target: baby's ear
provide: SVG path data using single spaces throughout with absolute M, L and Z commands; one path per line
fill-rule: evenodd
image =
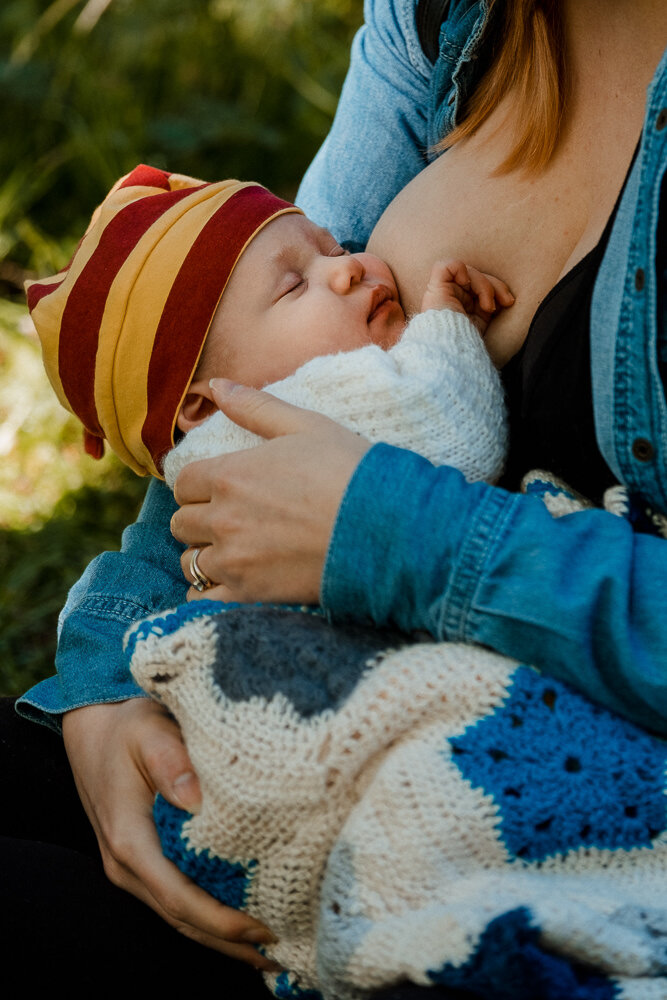
M 198 380 L 191 383 L 183 402 L 177 418 L 177 425 L 180 430 L 185 433 L 202 423 L 217 409 L 207 380 Z

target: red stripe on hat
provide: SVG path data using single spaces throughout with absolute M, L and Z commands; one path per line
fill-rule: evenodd
M 58 289 L 62 284 L 67 274 L 63 272 L 63 276 L 59 282 L 45 284 L 37 282 L 32 283 L 26 292 L 26 297 L 30 313 L 42 299 Z
M 192 193 L 197 188 L 186 188 L 176 191 L 147 196 L 125 206 L 108 223 L 97 246 L 73 287 L 63 311 L 59 344 L 58 366 L 63 390 L 73 410 L 89 431 L 104 436 L 98 420 L 94 397 L 95 363 L 100 329 L 110 289 L 120 269 L 134 250 L 138 242 L 156 221 L 173 205 Z
M 166 302 L 157 330 L 147 378 L 147 415 L 142 431 L 142 439 L 159 468 L 159 461 L 173 445 L 172 425 L 183 394 L 190 381 L 198 359 L 199 353 L 222 293 L 235 264 L 249 239 L 264 222 L 279 211 L 293 206 L 260 187 L 255 186 L 242 189 L 227 200 L 208 221 L 194 242 L 177 275 Z
M 134 186 L 145 186 L 159 188 L 169 191 L 170 189 L 169 178 L 170 174 L 162 170 L 144 164 L 140 164 L 135 168 L 131 172 L 119 186 L 118 189 Z

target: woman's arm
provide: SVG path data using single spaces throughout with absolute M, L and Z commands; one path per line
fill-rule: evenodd
M 321 600 L 332 616 L 398 624 L 404 630 L 424 629 L 437 638 L 479 643 L 529 664 L 584 691 L 589 697 L 651 729 L 667 734 L 667 540 L 633 532 L 627 520 L 597 509 L 554 519 L 539 499 L 512 494 L 481 484 L 468 485 L 453 469 L 435 469 L 415 455 L 380 445 L 369 452 L 358 468 L 342 501 L 323 576 Z M 384 551 L 392 558 L 377 558 Z
M 667 735 L 667 541 L 633 532 L 629 522 L 601 510 L 592 510 L 554 519 L 540 501 L 479 483 L 469 485 L 454 468 L 436 468 L 414 453 L 380 444 L 369 450 L 367 442 L 321 416 L 294 408 L 254 389 L 228 389 L 217 397 L 227 415 L 252 431 L 273 439 L 249 451 L 195 464 L 175 484 L 178 500 L 188 504 L 175 514 L 172 527 L 184 542 L 211 542 L 198 561 L 206 575 L 222 584 L 207 595 L 227 600 L 316 601 L 318 596 L 331 617 L 396 625 L 407 632 L 427 629 L 435 638 L 478 642 L 569 682 L 598 701 L 652 729 Z
M 180 571 L 179 559 L 182 548 L 169 531 L 169 523 L 176 506 L 171 493 L 163 483 L 152 481 L 138 520 L 123 532 L 121 552 L 107 552 L 96 558 L 71 590 L 59 621 L 59 640 L 56 661 L 58 675 L 35 686 L 18 701 L 18 708 L 21 714 L 57 728 L 62 713 L 84 705 L 118 701 L 143 695 L 127 669 L 123 654 L 123 636 L 132 623 L 154 612 L 176 605 L 184 600 L 187 587 Z
M 427 163 L 427 127 L 429 92 L 433 67 L 422 51 L 415 21 L 416 0 L 366 0 L 364 7 L 365 22 L 353 41 L 350 65 L 342 91 L 332 128 L 301 183 L 296 202 L 313 221 L 331 230 L 341 242 L 364 247 L 376 222 L 391 200 Z
M 63 735 L 78 792 L 97 837 L 105 872 L 113 883 L 143 901 L 176 930 L 195 941 L 261 968 L 275 968 L 254 947 L 273 939 L 259 922 L 220 903 L 184 876 L 163 854 L 151 812 L 157 791 L 180 808 L 197 812 L 200 802 L 199 786 L 175 723 L 165 710 L 149 699 L 132 698 L 121 703 L 92 705 L 64 714 Z
M 57 675 L 32 689 L 20 700 L 21 713 L 57 728 L 60 724 L 80 797 L 97 837 L 105 870 L 112 882 L 137 896 L 180 932 L 222 952 L 260 966 L 269 966 L 253 946 L 266 938 L 266 930 L 254 920 L 221 905 L 183 876 L 162 854 L 151 812 L 157 790 L 174 805 L 196 812 L 200 799 L 199 785 L 177 727 L 165 711 L 144 696 L 129 674 L 123 653 L 123 635 L 132 622 L 184 600 L 186 586 L 179 565 L 180 546 L 169 532 L 169 520 L 176 507 L 171 493 L 162 483 L 152 482 L 138 521 L 124 532 L 121 552 L 98 556 L 72 590 L 61 617 Z

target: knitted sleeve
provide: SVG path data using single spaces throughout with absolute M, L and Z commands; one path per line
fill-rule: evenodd
M 372 443 L 383 442 L 418 453 L 436 465 L 455 465 L 469 481 L 494 481 L 501 473 L 507 445 L 507 422 L 500 380 L 477 331 L 465 316 L 448 310 L 432 310 L 412 318 L 398 344 L 387 352 L 372 344 L 351 352 L 312 359 L 286 379 L 266 387 L 272 394 L 292 404 L 318 411 L 368 438 Z M 172 487 L 181 469 L 189 462 L 247 448 L 259 443 L 259 437 L 232 423 L 223 413 L 215 413 L 208 421 L 191 431 L 167 457 L 164 464 L 166 482 Z

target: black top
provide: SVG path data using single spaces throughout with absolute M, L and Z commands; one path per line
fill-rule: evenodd
M 558 282 L 540 304 L 534 316 L 522 348 L 503 369 L 502 378 L 506 390 L 510 421 L 510 446 L 506 469 L 500 485 L 517 492 L 523 475 L 533 469 L 540 469 L 555 474 L 592 501 L 599 503 L 605 490 L 618 482 L 603 458 L 597 443 L 594 422 L 590 354 L 590 312 L 594 287 L 600 265 L 605 252 L 621 196 L 622 190 L 598 244 Z

